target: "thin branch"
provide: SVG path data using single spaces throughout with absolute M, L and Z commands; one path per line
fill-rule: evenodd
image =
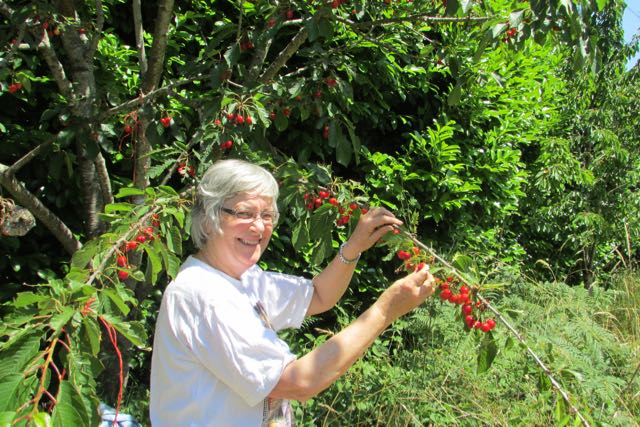
M 52 139 L 42 143 L 27 153 L 8 168 L 5 172 L 5 174 L 13 175 L 18 172 L 21 168 L 27 164 L 36 157 L 53 143 L 54 139 Z
M 260 84 L 264 84 L 272 80 L 279 71 L 307 39 L 308 35 L 308 31 L 306 26 L 303 26 L 278 56 L 270 65 L 259 78 L 258 81 Z
M 132 5 L 134 24 L 136 47 L 138 54 L 139 59 L 140 71 L 141 75 L 143 75 L 147 72 L 148 68 L 144 40 L 144 29 L 142 23 L 141 4 L 141 0 L 133 0 Z
M 146 94 L 142 94 L 136 98 L 114 107 L 101 114 L 97 120 L 101 122 L 106 120 L 106 119 L 123 111 L 130 111 L 134 108 L 142 104 L 159 96 L 167 94 L 171 90 L 176 87 L 182 86 L 193 82 L 199 80 L 203 79 L 204 75 L 200 74 L 199 75 L 183 80 L 178 81 L 154 90 Z
M 16 179 L 14 175 L 8 172 L 10 168 L 0 163 L 0 185 L 6 188 L 9 192 L 20 204 L 26 208 L 38 219 L 43 223 L 62 245 L 68 253 L 72 254 L 80 248 L 81 244 L 74 236 L 71 230 L 36 197 L 24 187 L 24 185 Z
M 516 329 L 505 319 L 503 315 L 478 292 L 476 292 L 476 295 L 484 305 L 492 311 L 497 317 L 526 349 L 529 354 L 544 372 L 551 382 L 554 387 L 560 394 L 570 408 L 572 413 L 577 415 L 585 427 L 590 427 L 589 423 L 583 416 L 571 401 L 567 392 L 562 387 L 558 381 L 552 375 L 551 371 L 529 346 L 526 341 Z M 397 227 L 395 227 L 399 230 L 415 244 L 432 255 L 437 260 L 443 265 L 450 269 L 451 273 L 460 279 L 464 283 L 470 286 L 474 284 L 465 277 L 454 267 L 436 253 L 429 247 L 420 241 L 413 235 L 407 231 Z
M 334 15 L 336 21 L 342 22 L 354 28 L 365 28 L 390 24 L 412 22 L 446 23 L 482 23 L 490 20 L 494 18 L 493 16 L 481 17 L 466 17 L 462 18 L 452 17 L 439 17 L 428 14 L 416 14 L 404 17 L 380 19 L 380 20 L 364 22 L 355 22 Z

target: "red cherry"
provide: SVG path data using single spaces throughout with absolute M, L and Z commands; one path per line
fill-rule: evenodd
M 116 264 L 120 267 L 125 267 L 127 264 L 127 257 L 123 255 L 120 255 L 116 257 Z
M 439 287 L 441 290 L 448 289 L 449 289 L 449 283 L 447 282 L 444 282 L 440 283 Z
M 134 239 L 139 243 L 144 243 L 147 239 L 146 235 L 140 234 Z
M 322 91 L 319 89 L 315 91 L 314 96 L 314 97 L 320 99 L 322 95 Z
M 137 248 L 138 244 L 138 242 L 134 241 L 129 241 L 131 242 L 127 242 L 125 246 L 126 250 L 127 251 L 134 250 Z
M 493 329 L 496 325 L 496 323 L 494 319 L 490 318 L 491 319 L 488 319 L 484 322 L 491 328 L 489 329 Z
M 274 27 L 276 23 L 276 19 L 274 18 L 270 18 L 267 22 L 267 28 L 272 28 Z
M 451 290 L 447 289 L 443 289 L 440 294 L 439 297 L 440 295 L 441 300 L 447 300 L 451 297 L 452 293 Z
M 326 78 L 325 81 L 326 85 L 332 88 L 336 86 L 337 82 L 338 81 L 334 78 Z
M 172 118 L 168 116 L 160 119 L 161 124 L 166 128 L 168 128 L 172 123 Z
M 326 125 L 323 127 L 322 134 L 323 139 L 328 139 L 330 134 L 330 129 L 328 125 Z
M 467 304 L 466 304 L 462 306 L 461 310 L 463 314 L 468 315 L 472 313 L 473 309 L 471 305 Z
M 333 0 L 332 3 L 332 7 L 333 9 L 337 9 L 340 5 L 340 0 Z
M 253 124 L 253 120 L 251 116 L 247 116 L 245 120 L 247 125 L 251 125 Z
M 329 203 L 334 206 L 338 206 L 339 204 L 338 200 L 334 197 L 333 197 L 329 199 Z
M 314 199 L 314 204 L 316 208 L 321 206 L 323 203 L 322 199 L 318 197 Z
M 361 215 L 365 215 L 368 211 L 368 209 L 366 208 L 361 208 Z
M 480 329 L 484 332 L 488 332 L 492 329 L 491 328 L 486 322 L 480 325 Z
M 215 119 L 214 121 L 214 125 L 216 126 L 220 126 L 222 124 L 220 120 L 219 119 Z
M 415 256 L 416 254 L 416 256 L 420 254 L 420 250 L 419 248 L 414 246 L 413 248 L 412 246 L 412 250 L 414 254 Z
M 129 273 L 127 271 L 119 270 L 117 274 L 119 279 L 121 280 L 125 280 L 129 277 Z
M 416 267 L 416 271 L 419 271 L 423 269 L 426 265 L 426 263 L 425 262 L 421 262 L 419 263 L 418 263 Z
M 271 120 L 275 120 L 277 115 L 276 114 L 276 113 L 272 111 L 272 112 L 269 113 L 269 116 Z
M 290 109 L 288 108 L 284 108 L 283 110 L 283 114 L 287 117 L 289 117 L 290 113 Z
M 406 260 L 410 259 L 411 255 L 406 251 L 402 250 L 398 250 L 397 255 L 398 258 L 402 260 Z
M 460 287 L 460 293 L 463 294 L 468 294 L 470 291 L 469 287 L 468 287 L 464 285 Z
M 322 190 L 318 192 L 319 197 L 325 199 L 323 198 L 328 198 L 330 195 L 330 193 Z
M 8 91 L 13 94 L 17 92 L 22 89 L 23 85 L 20 83 L 14 83 L 10 85 L 9 84 Z
M 244 123 L 245 121 L 244 117 L 240 114 L 238 114 L 235 119 L 236 123 L 236 124 L 240 125 Z
M 227 150 L 231 148 L 233 145 L 233 141 L 231 140 L 227 140 L 227 141 L 222 144 L 221 144 L 220 148 L 223 150 Z
M 125 125 L 123 129 L 124 133 L 128 135 L 129 134 L 131 134 L 133 130 L 131 126 L 129 125 Z

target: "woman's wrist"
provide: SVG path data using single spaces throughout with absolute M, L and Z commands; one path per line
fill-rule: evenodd
M 353 251 L 353 248 L 349 246 L 348 241 L 341 244 L 339 250 L 338 257 L 342 263 L 348 264 L 352 264 L 356 263 L 359 259 L 362 253 Z

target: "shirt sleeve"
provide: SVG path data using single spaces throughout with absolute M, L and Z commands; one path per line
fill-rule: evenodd
M 259 298 L 263 303 L 270 320 L 276 330 L 280 330 L 288 328 L 299 328 L 305 317 L 313 295 L 314 289 L 312 281 L 303 277 L 273 272 L 269 272 L 261 271 L 257 280 L 259 280 L 258 290 Z
M 249 406 L 254 406 L 264 399 L 277 384 L 286 365 L 295 359 L 287 344 L 279 338 L 275 332 L 265 327 L 247 299 L 243 298 L 221 298 L 217 295 L 214 303 L 206 300 L 194 301 L 177 293 L 169 302 L 174 309 L 172 314 L 176 335 L 190 350 L 194 357 L 214 375 L 245 400 Z

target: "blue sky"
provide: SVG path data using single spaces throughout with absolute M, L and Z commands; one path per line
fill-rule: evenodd
M 630 42 L 633 35 L 639 31 L 640 27 L 640 0 L 627 0 L 626 2 L 627 6 L 624 13 L 623 18 L 623 24 L 624 36 L 626 43 Z M 639 55 L 637 55 L 629 61 L 628 66 L 629 67 L 633 66 L 637 61 L 639 59 Z

